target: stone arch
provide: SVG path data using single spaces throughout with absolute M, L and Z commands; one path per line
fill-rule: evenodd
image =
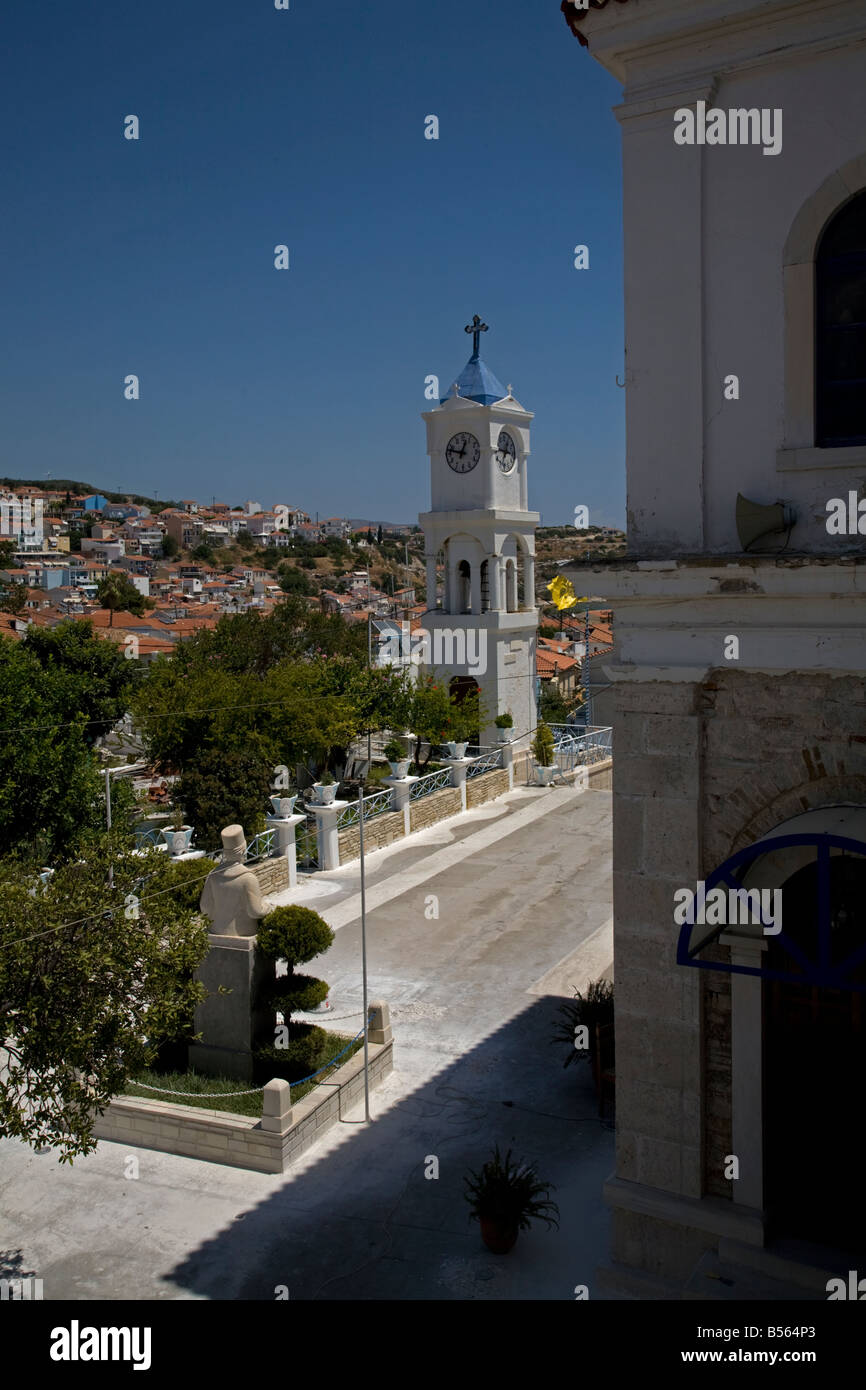
M 866 188 L 866 153 L 847 162 L 831 174 L 804 202 L 793 220 L 783 251 L 783 267 L 812 262 L 821 233 L 829 220 L 852 197 Z
M 526 606 L 526 582 L 529 554 L 525 538 L 516 533 L 510 533 L 503 541 L 500 552 L 505 564 L 506 611 L 517 611 Z
M 485 554 L 477 538 L 467 533 L 455 532 L 444 540 L 441 546 L 445 559 L 445 588 L 444 611 L 454 614 L 480 613 L 480 566 Z

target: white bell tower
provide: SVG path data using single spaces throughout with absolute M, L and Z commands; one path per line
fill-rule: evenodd
M 465 331 L 473 334 L 473 353 L 452 389 L 436 409 L 424 413 L 431 466 L 431 510 L 418 516 L 424 533 L 427 571 L 427 611 L 422 622 L 431 635 L 431 666 L 449 678 L 474 678 L 480 686 L 489 721 L 480 734 L 483 744 L 496 741 L 495 716 L 511 712 L 515 746 L 524 746 L 536 724 L 535 657 L 538 615 L 535 605 L 535 531 L 540 515 L 528 510 L 527 462 L 530 451 L 530 423 L 533 417 L 496 378 L 479 356 L 479 335 L 488 329 L 476 315 Z M 437 564 L 443 568 L 443 583 L 437 580 Z

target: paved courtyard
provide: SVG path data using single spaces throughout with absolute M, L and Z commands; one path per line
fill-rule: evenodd
M 0 1141 L 0 1249 L 8 1269 L 43 1278 L 45 1299 L 271 1299 L 282 1285 L 293 1299 L 573 1299 L 581 1283 L 595 1296 L 595 1268 L 607 1255 L 608 1216 L 599 1193 L 613 1166 L 613 1128 L 599 1118 L 586 1064 L 562 1068 L 563 1051 L 548 1041 L 561 998 L 611 969 L 610 792 L 526 788 L 371 855 L 367 863 L 369 997 L 391 1004 L 395 1070 L 371 1098 L 372 1124 L 364 1125 L 363 1108 L 348 1113 L 291 1171 L 275 1177 L 106 1142 L 70 1169 L 11 1140 Z M 533 1160 L 557 1189 L 561 1230 L 533 1227 L 506 1258 L 486 1253 L 462 1197 L 462 1174 L 484 1162 L 496 1141 Z M 361 948 L 357 863 L 306 881 L 292 897 L 318 909 L 337 931 L 331 952 L 307 968 L 330 982 L 331 1026 L 354 1034 L 361 1022 Z M 139 1178 L 126 1178 L 130 1153 L 139 1160 Z M 439 1178 L 425 1178 L 432 1157 L 438 1159 Z

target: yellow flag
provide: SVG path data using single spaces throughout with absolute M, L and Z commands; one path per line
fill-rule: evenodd
M 546 586 L 552 597 L 553 602 L 559 611 L 563 611 L 574 606 L 580 601 L 574 592 L 572 582 L 559 574 Z

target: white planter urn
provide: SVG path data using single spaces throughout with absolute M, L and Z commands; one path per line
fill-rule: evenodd
M 497 735 L 499 743 L 510 743 L 512 739 L 513 729 L 510 727 L 505 728 L 501 727 L 497 727 Z
M 317 804 L 322 805 L 329 805 L 335 800 L 338 788 L 338 784 L 335 782 L 332 784 L 313 783 L 313 788 Z
M 392 778 L 399 780 L 404 780 L 407 775 L 411 759 L 405 759 L 397 762 L 389 762 Z
M 269 798 L 276 818 L 288 818 L 294 814 L 294 807 L 297 800 L 297 795 L 291 796 L 278 796 L 274 795 Z
M 458 759 L 463 759 L 466 755 L 466 749 L 468 745 L 468 741 L 464 741 L 462 742 L 456 742 L 453 744 L 454 752 L 452 756 Z
M 193 827 L 184 825 L 179 829 L 171 827 L 165 827 L 160 831 L 165 840 L 167 848 L 170 854 L 176 856 L 188 852 L 190 848 L 193 832 Z
M 546 767 L 538 764 L 536 764 L 535 770 L 538 783 L 543 786 L 550 785 L 557 771 L 555 766 Z

